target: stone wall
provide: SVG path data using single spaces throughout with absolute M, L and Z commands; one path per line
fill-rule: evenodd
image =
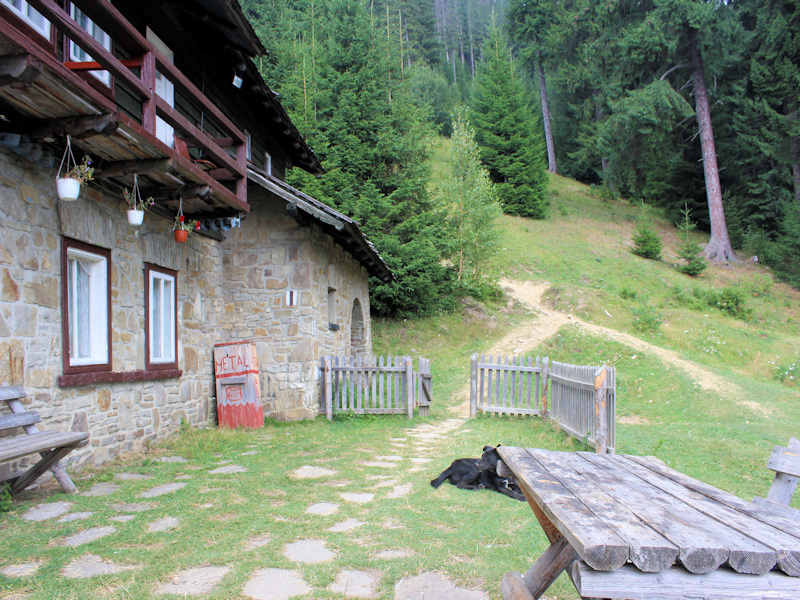
M 251 210 L 240 230 L 232 230 L 225 245 L 224 266 L 225 288 L 225 315 L 219 342 L 251 340 L 256 343 L 260 366 L 261 392 L 265 416 L 283 420 L 311 418 L 319 413 L 320 357 L 327 354 L 349 354 L 355 350 L 351 345 L 351 325 L 354 305 L 358 305 L 362 315 L 358 351 L 368 355 L 371 349 L 371 333 L 369 322 L 368 276 L 365 269 L 316 225 L 301 226 L 288 214 L 286 202 L 251 184 L 248 195 Z M 289 291 L 296 299 L 297 305 L 290 306 Z
M 128 226 L 121 198 L 111 193 L 102 193 L 97 186 L 84 186 L 77 202 L 59 202 L 55 193 L 55 171 L 42 169 L 13 154 L 0 149 L 0 385 L 24 385 L 28 396 L 25 406 L 42 414 L 44 429 L 67 430 L 72 428 L 91 431 L 90 446 L 72 453 L 68 459 L 71 463 L 101 462 L 125 452 L 140 450 L 145 443 L 173 434 L 183 421 L 194 426 L 208 424 L 213 392 L 213 340 L 222 315 L 222 244 L 193 234 L 186 244 L 177 244 L 171 236 L 172 222 L 146 214 L 143 227 Z M 61 302 L 61 235 L 111 249 L 112 339 L 113 372 L 129 375 L 144 370 L 144 261 L 178 270 L 178 362 L 182 378 L 101 383 L 60 387 L 57 380 L 63 374 Z

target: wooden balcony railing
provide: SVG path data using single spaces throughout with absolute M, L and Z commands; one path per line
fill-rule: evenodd
M 204 172 L 169 147 L 164 148 L 165 152 L 186 170 L 196 171 L 197 178 L 212 186 L 215 193 L 224 197 L 234 206 L 246 207 L 246 183 L 247 179 L 246 136 L 219 108 L 127 20 L 108 0 L 72 0 L 76 7 L 107 33 L 118 47 L 132 58 L 124 60 L 118 59 L 78 24 L 65 9 L 52 0 L 28 0 L 55 28 L 88 53 L 95 60 L 90 63 L 64 63 L 71 70 L 106 70 L 138 98 L 142 106 L 141 123 L 128 119 L 136 131 L 158 144 L 156 137 L 156 115 L 164 120 L 191 146 L 200 148 L 219 168 L 212 172 Z M 206 118 L 222 136 L 215 139 L 155 93 L 156 71 L 173 84 L 174 88 Z M 232 191 L 223 184 L 222 180 L 234 180 L 236 191 Z M 225 148 L 234 148 L 233 157 Z

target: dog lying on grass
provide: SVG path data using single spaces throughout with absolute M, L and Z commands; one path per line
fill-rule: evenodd
M 481 459 L 464 458 L 453 461 L 451 465 L 435 479 L 431 481 L 432 487 L 437 488 L 446 480 L 460 489 L 471 490 L 490 489 L 501 493 L 517 500 L 524 501 L 525 499 L 513 477 L 502 477 L 497 474 L 497 464 L 500 457 L 495 447 L 485 446 Z

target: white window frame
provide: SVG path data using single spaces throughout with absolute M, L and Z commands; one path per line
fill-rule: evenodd
M 273 174 L 272 169 L 272 157 L 270 153 L 265 151 L 265 155 L 264 170 L 268 175 L 272 175 Z
M 175 364 L 177 360 L 176 327 L 176 290 L 177 280 L 176 276 L 150 266 L 148 273 L 147 291 L 148 297 L 148 362 L 153 366 Z M 161 334 L 161 339 L 156 341 L 156 323 Z M 155 356 L 154 352 L 160 347 L 160 354 Z M 156 300 L 157 291 L 160 302 Z
M 170 106 L 174 108 L 175 103 L 174 94 L 174 84 L 161 73 L 160 71 L 156 70 L 155 92 L 160 97 Z M 174 128 L 170 125 L 159 116 L 156 116 L 156 137 L 170 148 L 175 148 L 174 135 L 175 137 Z M 170 63 L 174 63 L 174 51 L 171 50 L 162 39 L 157 36 L 148 26 L 146 29 L 146 38 Z
M 69 367 L 79 367 L 109 364 L 108 319 L 108 290 L 109 262 L 105 256 L 74 247 L 67 247 L 67 275 L 69 350 Z M 81 268 L 88 276 L 88 307 L 79 307 L 78 288 L 78 279 Z M 88 328 L 87 337 L 88 349 L 85 355 L 77 355 L 81 350 L 80 333 Z
M 74 3 L 70 3 L 70 17 L 83 29 L 88 33 L 107 50 L 111 52 L 112 46 L 110 36 L 97 25 L 76 7 Z M 77 62 L 94 62 L 94 58 L 85 51 L 77 44 L 70 39 L 68 44 L 69 56 L 72 61 Z M 105 70 L 93 70 L 88 72 L 105 85 L 110 87 L 111 83 L 111 73 Z
M 50 22 L 41 15 L 36 9 L 29 5 L 26 0 L 0 0 L 12 11 L 39 33 L 49 40 L 50 38 L 51 27 Z

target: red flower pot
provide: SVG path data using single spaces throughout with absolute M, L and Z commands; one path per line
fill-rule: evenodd
M 188 230 L 176 229 L 178 230 L 174 230 L 174 236 L 176 241 L 180 243 L 186 242 L 189 232 Z

